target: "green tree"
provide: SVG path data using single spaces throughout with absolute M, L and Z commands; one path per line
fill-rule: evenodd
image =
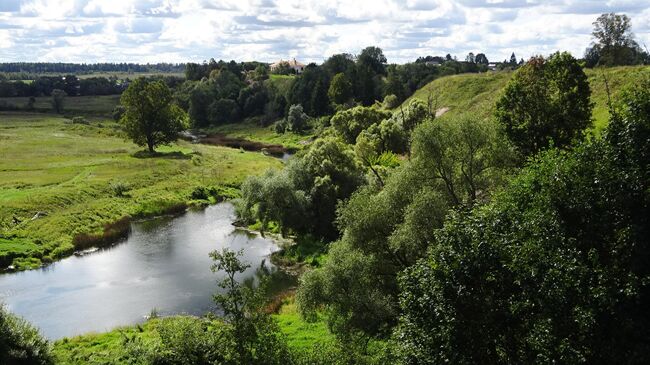
M 64 91 L 60 89 L 54 89 L 51 93 L 51 101 L 54 112 L 59 114 L 63 113 L 64 109 L 65 99 L 67 95 L 68 94 Z
M 592 124 L 591 117 L 592 105 L 590 101 L 590 89 L 587 77 L 578 63 L 568 52 L 552 54 L 547 60 L 540 56 L 532 59 L 517 71 L 507 85 L 496 105 L 496 116 L 512 142 L 524 156 L 529 156 L 552 145 L 558 147 L 567 147 L 575 140 L 581 139 L 587 127 Z
M 42 337 L 36 328 L 23 319 L 12 314 L 8 311 L 4 305 L 0 304 L 0 364 L 25 365 L 46 365 L 55 364 L 51 351 L 50 345 L 47 340 Z
M 353 108 L 337 112 L 331 119 L 331 123 L 338 135 L 340 135 L 344 141 L 351 144 L 355 142 L 357 137 L 363 130 L 388 118 L 391 116 L 391 112 L 371 107 L 358 106 Z
M 349 101 L 353 95 L 353 85 L 349 80 L 344 73 L 338 73 L 333 78 L 328 91 L 328 95 L 331 102 L 337 104 L 343 104 Z
M 290 106 L 287 118 L 288 128 L 297 133 L 303 133 L 307 127 L 308 122 L 309 118 L 307 114 L 303 110 L 302 106 L 298 104 Z
M 126 109 L 120 120 L 124 127 L 127 134 L 137 145 L 146 146 L 150 152 L 154 152 L 155 147 L 173 142 L 178 138 L 178 133 L 184 129 L 186 124 L 186 114 L 174 103 L 170 89 L 161 81 L 154 81 L 150 82 L 143 78 L 138 78 L 132 82 L 122 95 L 120 101 Z
M 208 112 L 209 119 L 211 124 L 217 125 L 236 122 L 240 120 L 241 116 L 240 109 L 238 105 L 234 100 L 228 99 L 220 99 L 211 103 L 209 107 Z
M 188 112 L 191 123 L 193 127 L 205 127 L 209 125 L 211 121 L 209 113 L 209 105 L 214 102 L 215 96 L 212 89 L 207 85 L 209 84 L 200 81 L 189 94 L 189 108 Z
M 360 66 L 367 67 L 372 70 L 373 74 L 385 75 L 387 59 L 386 59 L 381 48 L 372 46 L 370 46 L 363 49 L 357 58 L 357 62 Z
M 262 288 L 255 289 L 245 286 L 238 282 L 236 276 L 245 272 L 251 266 L 239 260 L 239 256 L 243 255 L 241 251 L 237 253 L 225 248 L 220 251 L 211 251 L 210 256 L 214 261 L 212 268 L 213 272 L 221 272 L 225 273 L 224 279 L 218 285 L 225 290 L 225 294 L 216 294 L 213 299 L 224 310 L 224 318 L 230 326 L 231 334 L 234 341 L 236 351 L 232 354 L 235 358 L 233 362 L 237 364 L 285 364 L 290 357 L 287 345 L 277 325 L 270 316 L 261 310 L 264 303 Z
M 606 13 L 599 16 L 593 24 L 594 28 L 592 35 L 596 41 L 588 52 L 588 61 L 593 65 L 597 64 L 609 66 L 618 65 L 626 65 L 638 63 L 642 58 L 638 57 L 643 53 L 634 39 L 634 36 L 631 31 L 631 19 L 625 14 Z M 597 58 L 595 63 L 589 58 Z

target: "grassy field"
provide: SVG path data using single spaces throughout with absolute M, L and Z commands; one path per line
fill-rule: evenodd
M 24 114 L 0 113 L 0 262 L 0 266 L 15 265 L 18 269 L 34 267 L 68 255 L 94 240 L 110 239 L 112 235 L 119 234 L 119 228 L 111 225 L 122 218 L 147 216 L 167 212 L 191 203 L 194 191 L 202 187 L 214 187 L 214 194 L 231 195 L 246 176 L 263 172 L 269 168 L 282 166 L 279 159 L 228 148 L 192 144 L 184 142 L 159 149 L 160 155 L 153 157 L 141 153 L 142 149 L 123 138 L 116 124 L 109 122 L 94 122 L 89 125 L 69 124 L 68 119 L 40 114 Z
M 449 107 L 448 115 L 458 115 L 466 113 L 474 113 L 486 117 L 493 115 L 495 103 L 512 75 L 512 72 L 492 72 L 480 74 L 464 74 L 445 77 L 433 81 L 416 92 L 406 103 L 415 98 L 426 101 L 430 94 L 438 97 L 438 107 Z M 607 94 L 604 79 L 608 80 L 611 95 L 614 99 L 624 86 L 636 80 L 640 77 L 650 77 L 650 66 L 629 66 L 598 69 L 586 69 L 586 73 L 589 79 L 592 93 L 594 128 L 595 133 L 599 134 L 607 125 L 609 118 L 609 113 L 607 103 Z
M 307 145 L 313 134 L 298 134 L 290 132 L 279 134 L 274 131 L 272 126 L 268 127 L 263 127 L 251 122 L 244 122 L 242 123 L 230 124 L 208 129 L 207 133 L 219 133 L 227 135 L 230 137 L 239 138 L 270 144 L 279 144 L 291 149 L 300 149 Z
M 95 116 L 110 117 L 115 106 L 119 104 L 120 95 L 106 95 L 104 96 L 84 96 L 66 97 L 64 103 L 64 114 L 72 116 Z M 52 112 L 51 97 L 43 96 L 45 97 L 36 97 L 34 107 L 35 111 L 44 112 Z M 6 103 L 25 110 L 30 97 L 5 97 L 0 99 L 0 103 Z

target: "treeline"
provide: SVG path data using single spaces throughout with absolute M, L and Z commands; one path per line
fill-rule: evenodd
M 49 63 L 16 62 L 14 63 L 0 63 L 0 72 L 11 73 L 41 74 L 46 73 L 71 74 L 83 74 L 99 72 L 139 72 L 137 73 L 148 72 L 179 73 L 185 72 L 185 64 L 165 63 L 148 64 L 128 63 L 80 63 Z
M 0 80 L 0 97 L 28 97 L 51 96 L 54 90 L 63 90 L 68 96 L 116 95 L 120 94 L 126 89 L 131 81 L 129 79 L 121 80 L 114 76 L 108 77 L 97 77 L 79 78 L 75 75 L 70 74 L 63 76 L 41 76 L 30 82 L 16 81 Z M 174 88 L 183 82 L 182 77 L 158 75 L 160 76 L 151 76 L 147 79 L 155 79 L 164 81 L 169 87 Z
M 461 73 L 487 71 L 487 63 L 471 61 L 460 62 L 450 58 L 439 64 L 434 64 L 423 59 L 402 65 L 388 64 L 382 50 L 376 47 L 366 47 L 359 55 L 337 54 L 330 57 L 321 65 L 309 64 L 296 76 L 272 76 L 268 64 L 253 62 L 240 63 L 211 60 L 202 64 L 187 64 L 185 73 L 187 81 L 176 91 L 176 97 L 180 105 L 188 111 L 193 127 L 201 127 L 236 122 L 246 118 L 256 117 L 265 125 L 287 116 L 291 105 L 300 105 L 304 113 L 310 117 L 330 116 L 337 111 L 358 105 L 367 106 L 383 102 L 394 108 L 418 89 L 437 77 Z

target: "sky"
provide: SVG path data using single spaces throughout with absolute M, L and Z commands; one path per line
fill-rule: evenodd
M 639 44 L 650 46 L 650 0 L 320 0 L 0 0 L 0 62 L 136 62 L 141 63 L 172 62 L 200 62 L 211 58 L 242 61 L 254 60 L 267 62 L 292 58 L 305 62 L 320 62 L 335 53 L 357 54 L 368 45 L 380 46 L 391 64 L 410 62 L 421 56 L 452 54 L 463 60 L 469 52 L 486 54 L 490 61 L 501 61 L 514 52 L 519 59 L 539 54 L 546 55 L 558 50 L 569 51 L 576 56 L 582 56 L 591 39 L 592 22 L 603 12 L 625 13 L 632 18 L 632 29 Z

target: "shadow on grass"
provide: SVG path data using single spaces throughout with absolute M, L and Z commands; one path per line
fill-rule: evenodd
M 131 156 L 137 158 L 143 159 L 154 158 L 176 159 L 183 160 L 188 160 L 192 158 L 193 153 L 189 153 L 185 154 L 185 153 L 179 151 L 167 152 L 155 152 L 143 151 L 139 151 L 132 154 Z

